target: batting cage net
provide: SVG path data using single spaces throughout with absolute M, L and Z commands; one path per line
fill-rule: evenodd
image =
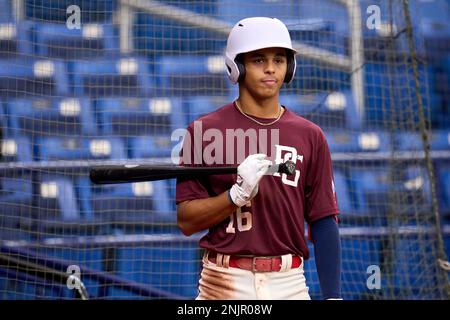
M 252 16 L 277 17 L 286 24 L 298 53 L 296 74 L 292 84 L 283 86 L 279 100 L 288 109 L 318 124 L 326 135 L 333 162 L 334 183 L 340 211 L 339 223 L 342 245 L 342 290 L 344 299 L 449 299 L 450 197 L 450 9 L 447 0 L 304 0 L 300 1 L 232 0 L 183 1 L 179 0 L 0 0 L 0 122 L 1 128 L 0 197 L 0 299 L 171 299 L 196 297 L 202 252 L 197 246 L 203 232 L 186 238 L 176 225 L 175 179 L 103 185 L 93 184 L 88 177 L 90 168 L 101 165 L 171 164 L 176 163 L 186 126 L 201 116 L 237 99 L 238 88 L 228 80 L 223 55 L 228 34 L 234 24 L 242 18 Z M 309 293 L 313 299 L 322 299 L 314 258 L 313 245 L 309 243 L 312 256 L 304 265 Z

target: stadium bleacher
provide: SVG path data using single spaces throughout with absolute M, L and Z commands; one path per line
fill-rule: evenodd
M 413 151 L 422 150 L 423 144 L 419 133 L 415 132 L 404 132 L 397 135 L 397 142 L 396 149 L 400 151 Z M 429 137 L 430 149 L 433 150 L 450 150 L 450 130 L 434 130 L 428 133 L 430 133 Z
M 296 94 L 288 94 L 280 96 L 280 102 L 292 111 L 315 123 L 326 130 L 336 128 L 341 128 L 358 129 L 362 125 L 357 115 L 356 105 L 350 91 L 346 90 L 344 91 L 338 91 L 330 93 L 321 93 L 300 95 Z
M 118 273 L 125 278 L 156 287 L 157 288 L 168 290 L 174 293 L 191 299 L 195 298 L 197 291 L 196 285 L 199 277 L 199 266 L 195 263 L 190 263 L 197 259 L 198 251 L 193 247 L 188 247 L 182 244 L 159 245 L 149 248 L 124 248 L 119 251 L 120 258 L 118 268 Z M 135 267 L 134 272 L 130 273 L 129 262 L 133 262 Z M 167 261 L 168 251 L 170 251 L 170 259 L 172 260 Z M 150 265 L 147 261 L 151 261 Z
M 32 180 L 30 174 L 24 174 L 14 177 L 2 177 L 0 180 L 0 202 L 2 202 L 2 206 L 0 206 L 0 225 L 2 226 L 2 230 L 1 234 L 3 234 L 7 240 L 12 235 L 9 231 L 15 231 L 13 239 L 26 237 L 26 233 L 20 230 L 20 225 L 29 223 L 33 213 L 32 206 L 32 198 L 33 194 L 32 185 Z
M 437 187 L 439 191 L 440 208 L 441 212 L 446 219 L 444 220 L 448 221 L 450 217 L 450 166 L 441 166 L 439 169 L 439 177 L 438 175 L 439 182 Z
M 133 44 L 137 51 L 146 55 L 151 58 L 158 57 L 160 52 L 183 52 L 189 54 L 197 54 L 200 52 L 204 54 L 216 53 L 220 51 L 225 47 L 226 43 L 225 39 L 218 39 L 214 33 L 197 27 L 190 27 L 183 24 L 154 16 L 140 12 L 135 13 L 135 23 L 133 27 L 133 31 L 134 39 Z M 196 5 L 195 2 L 165 1 L 183 9 L 195 9 L 201 13 L 206 14 L 212 10 L 213 6 L 207 6 L 213 3 L 203 3 L 202 6 Z M 176 38 L 180 41 L 172 42 L 166 40 L 172 38 Z
M 383 131 L 344 131 L 330 130 L 324 132 L 331 152 L 385 152 L 390 150 L 390 140 L 387 132 Z
M 186 127 L 186 119 L 183 113 L 182 100 L 178 98 L 158 97 L 147 99 L 128 98 L 116 99 L 102 99 L 97 101 L 97 113 L 99 117 L 99 121 L 104 135 L 118 135 L 123 136 L 146 135 L 170 135 L 170 133 L 177 129 Z
M 157 81 L 159 89 L 157 94 L 164 95 L 217 95 L 222 94 L 228 90 L 231 84 L 226 74 L 226 68 L 223 56 L 219 55 L 198 56 L 190 55 L 171 56 L 167 55 L 156 59 L 155 74 L 158 74 Z
M 126 56 L 120 57 L 109 57 L 101 59 L 99 58 L 87 60 L 80 60 L 68 62 L 68 67 L 69 71 L 73 76 L 73 92 L 77 95 L 87 95 L 92 97 L 105 96 L 120 96 L 131 97 L 151 95 L 155 87 L 149 71 L 149 63 L 141 57 Z
M 187 123 L 191 123 L 202 116 L 219 108 L 229 103 L 234 100 L 232 97 L 222 96 L 216 96 L 210 95 L 208 96 L 194 96 L 186 97 L 184 100 L 186 104 L 184 108 L 186 115 L 187 119 Z
M 10 21 L 2 21 L 0 17 L 0 58 L 13 58 L 19 56 L 29 56 L 33 54 L 32 42 L 31 42 L 29 37 L 30 33 L 29 31 L 33 23 L 26 21 L 17 23 Z M 1 16 L 3 12 L 0 12 Z M 1 11 L 1 5 L 0 10 Z
M 22 236 L 17 228 L 24 220 L 32 218 L 32 195 L 33 195 L 31 175 L 24 171 L 17 175 L 9 174 L 3 171 L 0 177 L 0 201 L 2 204 L 0 207 L 0 225 L 5 227 L 7 232 L 16 229 L 16 236 Z M 0 163 L 17 162 L 27 162 L 32 161 L 33 157 L 31 145 L 29 139 L 23 136 L 17 137 L 8 137 L 3 139 L 0 144 L 2 157 Z
M 71 5 L 77 5 L 83 13 L 83 22 L 86 23 L 103 22 L 111 20 L 113 14 L 117 8 L 118 1 L 114 0 L 79 0 L 75 1 L 69 0 L 25 0 L 24 7 L 25 5 L 25 15 L 27 19 L 41 21 L 65 23 L 68 17 L 67 10 Z
M 23 96 L 29 97 L 34 95 L 63 96 L 69 94 L 68 80 L 66 68 L 63 62 L 59 61 L 54 61 L 47 59 L 39 59 L 27 57 L 28 58 L 4 59 L 0 60 L 0 96 L 4 98 L 10 99 Z
M 75 188 L 70 177 L 62 176 L 64 175 L 44 174 L 39 174 L 39 189 L 37 193 L 36 206 L 33 211 L 33 219 L 42 223 L 61 220 L 66 221 L 77 221 L 80 217 L 80 213 L 75 192 Z
M 126 159 L 127 157 L 124 141 L 120 137 L 108 138 L 82 138 L 74 136 L 72 137 L 50 137 L 42 138 L 37 141 L 37 145 L 39 149 L 38 157 L 41 161 L 62 160 L 113 159 Z
M 156 135 L 139 136 L 129 137 L 128 142 L 130 153 L 130 157 L 138 159 L 149 158 L 162 158 L 171 156 L 174 145 L 174 141 L 171 141 L 170 136 L 166 135 Z
M 252 16 L 270 16 L 289 18 L 297 18 L 299 11 L 299 5 L 297 1 L 293 0 L 289 0 L 285 1 L 281 0 L 275 0 L 268 2 L 264 0 L 235 0 L 229 1 L 217 0 L 217 16 L 220 18 L 233 24 L 244 18 Z
M 83 25 L 83 28 L 77 29 L 69 29 L 65 24 L 49 23 L 40 23 L 36 22 L 31 29 L 30 34 L 32 42 L 28 41 L 24 43 L 34 43 L 36 54 L 43 57 L 63 59 L 67 60 L 71 59 L 92 58 L 98 57 L 102 55 L 117 55 L 119 47 L 118 41 L 118 37 L 114 35 L 114 29 L 112 23 L 92 23 Z M 74 51 L 73 48 L 79 48 Z
M 333 173 L 335 190 L 338 201 L 339 210 L 340 212 L 340 216 L 344 216 L 350 213 L 354 210 L 350 196 L 349 186 L 348 182 L 349 180 L 345 171 L 341 169 L 334 169 Z
M 169 222 L 174 223 L 176 218 L 171 210 L 168 188 L 164 181 L 141 182 L 128 184 L 97 186 L 92 186 L 88 178 L 82 177 L 77 179 L 77 187 L 79 191 L 79 196 L 83 216 L 89 219 L 94 219 L 119 225 L 131 224 L 131 226 L 141 223 L 148 224 L 168 223 Z
M 367 284 L 369 275 L 368 272 L 370 266 L 381 266 L 381 243 L 378 238 L 366 237 L 353 237 L 355 238 L 343 239 L 341 243 L 342 253 L 342 291 L 347 296 L 349 300 L 356 300 L 373 299 L 373 296 L 377 294 L 368 288 Z M 380 283 L 382 287 L 385 283 Z M 386 281 L 382 278 L 383 282 Z
M 85 98 L 66 97 L 68 98 L 52 98 L 17 99 L 9 100 L 6 104 L 6 108 L 10 123 L 9 131 L 14 136 L 18 135 L 51 136 L 57 137 L 60 136 L 80 135 L 91 136 L 97 134 L 97 127 L 93 111 L 90 100 Z

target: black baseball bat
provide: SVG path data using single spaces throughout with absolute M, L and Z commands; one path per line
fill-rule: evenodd
M 94 167 L 90 170 L 90 180 L 96 184 L 112 184 L 151 181 L 187 177 L 194 177 L 206 175 L 221 174 L 233 174 L 237 173 L 237 167 L 191 167 L 172 165 L 110 165 Z M 287 161 L 283 163 L 272 165 L 269 169 L 269 174 L 277 172 L 292 175 L 295 171 L 295 164 L 291 161 Z

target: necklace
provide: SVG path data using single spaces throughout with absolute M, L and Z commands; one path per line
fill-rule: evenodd
M 282 114 L 282 109 L 280 105 L 278 104 L 279 111 L 278 112 L 277 118 L 273 121 L 268 123 L 264 123 L 257 120 L 243 112 L 239 103 L 238 100 L 235 100 L 235 105 L 236 103 L 237 108 L 240 112 L 243 115 L 249 119 L 263 126 L 268 126 L 273 124 L 279 120 Z

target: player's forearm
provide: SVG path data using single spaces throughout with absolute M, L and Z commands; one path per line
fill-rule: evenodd
M 221 222 L 232 214 L 237 208 L 235 204 L 231 202 L 228 196 L 228 191 L 217 196 L 203 199 L 199 199 L 183 202 L 178 205 L 178 225 L 183 234 L 188 235 L 188 236 L 200 231 L 205 230 Z

